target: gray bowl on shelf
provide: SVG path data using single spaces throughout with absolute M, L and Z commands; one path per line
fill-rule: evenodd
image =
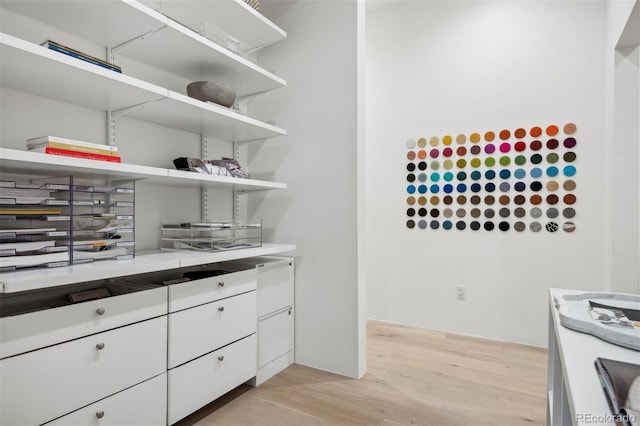
M 232 89 L 225 85 L 214 81 L 196 81 L 198 82 L 193 82 L 187 85 L 187 96 L 206 102 L 212 102 L 227 107 L 231 107 L 234 103 L 236 98 L 236 94 Z

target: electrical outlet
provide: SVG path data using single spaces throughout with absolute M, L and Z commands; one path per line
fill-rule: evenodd
M 466 292 L 465 285 L 461 284 L 456 286 L 456 298 L 459 300 L 465 300 L 466 296 Z

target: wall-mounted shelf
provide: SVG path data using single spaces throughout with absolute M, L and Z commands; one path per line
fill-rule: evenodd
M 252 179 L 245 179 L 226 176 L 215 176 L 177 170 L 159 168 L 122 163 L 116 163 L 94 160 L 61 156 L 3 148 L 0 148 L 0 169 L 5 172 L 28 173 L 41 175 L 72 174 L 76 177 L 90 179 L 105 178 L 111 181 L 128 180 L 145 180 L 150 183 L 175 186 L 224 187 L 244 192 L 287 188 L 286 184 Z
M 206 103 L 126 75 L 105 69 L 47 49 L 4 33 L 0 33 L 0 57 L 2 57 L 0 72 L 2 86 L 56 99 L 75 104 L 108 111 L 128 110 L 128 116 L 193 132 L 200 133 L 226 140 L 252 140 L 283 135 L 287 132 L 275 126 L 256 120 L 215 104 Z M 131 107 L 137 105 L 141 107 L 127 110 Z
M 225 33 L 238 40 L 249 49 L 254 49 L 277 42 L 286 38 L 286 32 L 241 0 L 220 0 L 208 2 L 197 0 L 143 0 L 142 2 L 195 31 L 202 34 L 205 30 L 205 22 L 210 23 Z
M 286 86 L 284 80 L 236 54 L 212 42 L 204 37 L 135 0 L 91 1 L 63 0 L 55 1 L 43 0 L 23 1 L 9 0 L 3 2 L 3 7 L 51 25 L 57 26 L 78 37 L 115 50 L 115 56 L 121 55 L 133 58 L 149 65 L 170 71 L 188 80 L 213 80 L 229 84 L 235 88 L 239 97 L 271 90 Z M 29 40 L 37 45 L 45 40 Z M 117 47 L 135 40 L 122 49 Z M 55 41 L 65 44 L 64 39 Z
M 98 262 L 51 269 L 41 269 L 30 271 L 9 272 L 0 274 L 0 293 L 10 293 L 33 290 L 109 278 L 161 271 L 182 267 L 186 267 L 199 265 L 288 252 L 295 250 L 297 246 L 290 244 L 264 244 L 260 247 L 224 251 L 215 253 L 187 252 L 153 252 L 138 254 L 131 260 L 106 260 Z

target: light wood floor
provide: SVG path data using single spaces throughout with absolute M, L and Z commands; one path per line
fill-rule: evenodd
M 368 326 L 368 358 L 367 373 L 358 381 L 295 364 L 256 388 L 243 385 L 180 422 L 178 426 L 241 425 L 373 425 L 396 424 L 437 425 L 540 425 L 546 422 L 546 350 L 532 347 L 379 322 L 369 321 Z

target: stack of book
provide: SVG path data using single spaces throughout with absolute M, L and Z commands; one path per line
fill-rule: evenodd
M 42 152 L 48 154 L 74 157 L 121 163 L 121 158 L 118 154 L 118 149 L 114 146 L 100 144 L 52 136 L 43 136 L 37 138 L 27 139 L 26 143 L 28 151 L 37 152 Z
M 84 61 L 122 74 L 122 68 L 116 65 L 84 53 L 61 44 L 50 40 L 46 40 L 40 44 L 49 49 Z

